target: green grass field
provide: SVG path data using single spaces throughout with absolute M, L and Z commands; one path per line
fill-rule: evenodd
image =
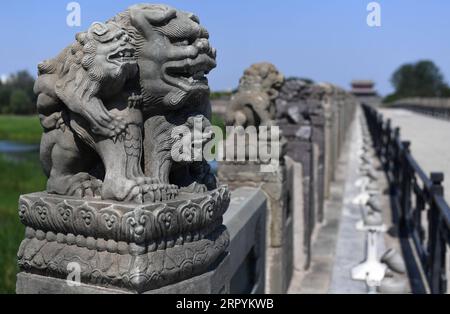
M 0 115 L 0 140 L 18 141 L 24 143 L 39 143 L 42 132 L 42 128 L 40 125 L 39 118 L 36 116 L 22 116 L 4 115 Z
M 0 155 L 0 293 L 14 293 L 17 269 L 16 254 L 21 241 L 24 235 L 24 228 L 19 220 L 17 212 L 19 195 L 26 193 L 44 190 L 45 188 L 46 179 L 42 171 L 36 153 L 19 162 L 12 161 Z
M 45 189 L 46 180 L 40 166 L 37 153 L 32 153 L 22 154 L 17 158 L 11 158 L 0 153 L 0 293 L 14 293 L 15 289 L 15 278 L 17 270 L 16 254 L 21 241 L 24 235 L 24 226 L 19 222 L 17 211 L 19 194 L 22 194 Z M 42 129 L 37 116 L 22 116 L 0 115 L 0 140 L 5 140 L 33 144 L 38 144 L 40 140 Z

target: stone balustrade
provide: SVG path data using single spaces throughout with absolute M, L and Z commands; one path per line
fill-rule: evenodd
M 353 96 L 341 89 L 330 84 L 310 84 L 300 80 L 288 80 L 281 89 L 280 95 L 277 100 L 278 118 L 277 122 L 287 140 L 287 156 L 291 159 L 290 163 L 295 168 L 300 168 L 295 176 L 302 176 L 294 182 L 302 182 L 302 186 L 297 185 L 291 188 L 293 195 L 303 195 L 302 206 L 295 204 L 296 210 L 301 210 L 304 215 L 296 215 L 302 217 L 303 225 L 299 225 L 298 218 L 293 225 L 301 228 L 303 232 L 294 230 L 294 234 L 298 236 L 293 242 L 297 244 L 302 243 L 303 247 L 296 256 L 295 264 L 300 271 L 308 269 L 311 256 L 311 248 L 316 226 L 324 221 L 324 202 L 329 196 L 330 183 L 334 178 L 334 174 L 346 135 L 349 126 L 353 117 L 357 102 Z
M 443 119 L 450 120 L 450 98 L 445 98 L 433 97 L 425 98 L 417 97 L 415 98 L 406 98 L 398 100 L 389 105 L 390 107 L 397 108 L 405 109 Z
M 288 80 L 276 89 L 280 75 L 272 65 L 256 64 L 246 70 L 237 93 L 232 97 L 227 115 L 227 124 L 241 127 L 256 126 L 254 127 L 277 126 L 281 129 L 279 164 L 273 172 L 261 172 L 261 162 L 247 159 L 243 161 L 219 161 L 218 172 L 219 181 L 227 184 L 232 191 L 232 195 L 244 187 L 260 188 L 267 199 L 265 269 L 266 273 L 265 292 L 270 293 L 286 293 L 295 272 L 302 274 L 309 269 L 314 239 L 317 228 L 325 220 L 324 211 L 325 202 L 330 195 L 329 189 L 346 136 L 347 130 L 353 118 L 357 103 L 353 96 L 341 89 L 330 84 L 312 84 L 299 80 Z M 246 155 L 252 145 L 246 142 L 243 147 L 234 146 L 235 150 L 246 150 Z M 232 139 L 233 134 L 226 139 L 233 144 L 225 144 L 225 151 L 231 145 L 235 145 Z M 269 94 L 277 94 L 275 98 L 266 97 Z

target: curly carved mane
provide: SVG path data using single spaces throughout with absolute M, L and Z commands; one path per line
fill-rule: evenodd
M 52 59 L 46 60 L 38 65 L 38 77 L 35 87 L 35 91 L 38 95 L 38 101 L 37 105 L 41 120 L 41 123 L 45 130 L 50 130 L 58 127 L 62 123 L 61 112 L 67 107 L 65 102 L 62 97 L 69 85 L 73 88 L 73 93 L 82 99 L 90 100 L 98 97 L 103 84 L 108 80 L 110 81 L 122 79 L 123 71 L 112 71 L 104 67 L 101 62 L 96 61 L 96 57 L 100 46 L 111 41 L 118 32 L 124 32 L 117 24 L 111 23 L 106 24 L 98 23 L 94 23 L 88 31 L 76 34 L 76 41 L 64 49 L 59 55 Z

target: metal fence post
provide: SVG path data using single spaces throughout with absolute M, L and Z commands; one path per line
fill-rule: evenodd
M 393 174 L 393 180 L 397 187 L 399 184 L 400 169 L 401 157 L 401 150 L 398 144 L 400 141 L 400 129 L 398 126 L 394 131 L 394 144 L 395 142 L 393 153 L 394 154 L 393 159 L 393 170 L 392 168 Z
M 411 171 L 412 171 L 409 167 L 409 163 L 407 158 L 410 153 L 410 141 L 403 141 L 401 151 L 402 149 L 401 167 L 402 167 L 401 171 L 400 186 L 400 202 L 400 217 L 399 221 L 404 233 L 409 231 L 407 229 L 409 225 L 408 221 L 410 212 L 411 204 Z
M 431 173 L 430 178 L 432 182 L 432 185 L 430 193 L 430 201 L 429 222 L 428 226 L 429 230 L 428 249 L 429 258 L 428 267 L 428 273 L 430 289 L 432 294 L 445 293 L 446 291 L 446 275 L 445 246 L 446 244 L 441 231 L 443 221 L 441 212 L 435 201 L 434 196 L 443 196 L 443 188 L 442 183 L 444 179 L 444 175 L 440 172 Z

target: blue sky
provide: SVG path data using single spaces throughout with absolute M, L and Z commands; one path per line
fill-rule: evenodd
M 212 89 L 228 89 L 236 86 L 244 68 L 255 62 L 266 61 L 272 62 L 287 76 L 307 77 L 317 81 L 328 81 L 348 88 L 350 80 L 358 78 L 374 80 L 381 95 L 392 91 L 389 79 L 392 73 L 400 64 L 425 59 L 433 60 L 441 69 L 446 79 L 450 82 L 450 0 L 380 0 L 382 24 L 380 28 L 369 28 L 366 23 L 367 12 L 366 7 L 371 0 L 161 0 L 177 8 L 196 13 L 210 32 L 212 44 L 218 49 L 218 67 L 209 75 Z M 79 0 L 81 7 L 81 27 L 68 27 L 66 23 L 66 5 L 71 1 L 51 0 L 17 0 L 0 2 L 0 26 L 2 43 L 0 47 L 0 75 L 26 68 L 35 75 L 37 62 L 55 55 L 73 40 L 76 33 L 87 29 L 92 22 L 106 20 L 131 5 L 143 1 L 135 0 L 116 1 L 108 0 Z

